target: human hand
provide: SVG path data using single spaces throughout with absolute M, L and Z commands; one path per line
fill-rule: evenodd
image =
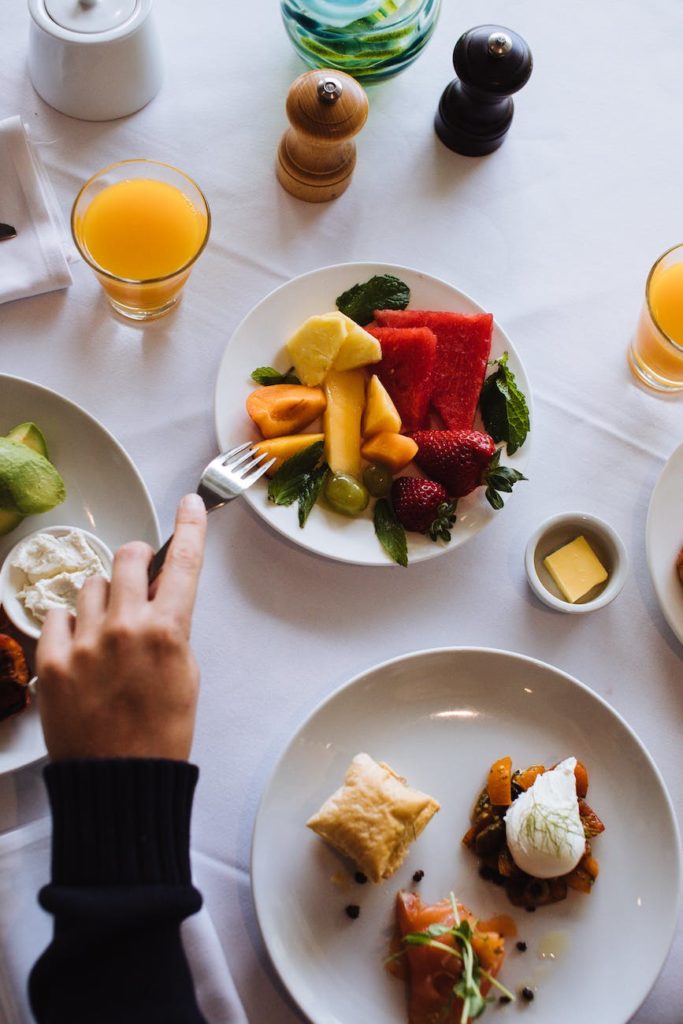
M 49 611 L 37 649 L 36 664 L 39 686 L 39 706 L 48 753 L 53 761 L 77 758 L 135 757 L 186 760 L 190 755 L 200 674 L 189 644 L 191 619 L 202 562 L 206 528 L 206 512 L 202 499 L 193 493 L 182 499 L 178 509 L 173 540 L 162 573 L 150 593 L 147 572 L 153 549 L 141 542 L 126 543 L 115 555 L 111 583 L 100 577 L 90 577 L 78 596 L 75 618 L 62 608 Z

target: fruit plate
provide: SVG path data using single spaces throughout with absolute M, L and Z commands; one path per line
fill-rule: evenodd
M 97 535 L 113 550 L 130 539 L 143 539 L 158 548 L 160 541 L 159 525 L 151 498 L 141 477 L 127 453 L 110 433 L 82 408 L 53 391 L 24 379 L 0 374 L 0 435 L 23 421 L 35 421 L 46 436 L 50 458 L 61 472 L 67 491 L 66 501 L 47 514 L 26 518 L 12 533 L 0 538 L 0 561 L 23 536 L 41 527 L 59 523 L 83 528 Z M 18 769 L 44 756 L 45 752 L 36 699 L 27 710 L 0 723 L 0 774 Z
M 678 577 L 675 566 L 676 558 L 683 545 L 683 443 L 673 453 L 667 462 L 654 488 L 649 505 L 646 527 L 646 547 L 648 567 L 661 611 L 678 640 L 683 644 L 683 586 Z
M 406 282 L 411 290 L 410 308 L 428 308 L 473 314 L 487 311 L 458 289 L 439 279 L 403 266 L 371 263 L 349 263 L 320 269 L 293 279 L 269 294 L 251 310 L 236 329 L 226 349 L 219 369 L 215 393 L 215 420 L 219 446 L 223 452 L 242 440 L 261 438 L 245 410 L 246 398 L 256 385 L 249 378 L 255 367 L 266 365 L 285 371 L 290 365 L 284 346 L 285 341 L 306 318 L 335 309 L 335 298 L 354 284 L 382 274 L 392 274 Z M 298 524 L 296 503 L 286 508 L 268 501 L 266 483 L 259 483 L 244 494 L 246 500 L 271 527 L 303 548 L 324 556 L 349 563 L 376 566 L 395 565 L 384 551 L 374 533 L 371 507 L 358 519 L 347 519 L 317 502 L 303 530 Z M 504 512 L 494 512 L 487 503 L 481 489 L 458 502 L 458 518 L 449 544 L 436 543 L 417 533 L 408 533 L 408 556 L 411 563 L 434 557 L 459 546 Z M 518 355 L 501 326 L 494 320 L 491 354 L 495 358 L 507 350 L 511 367 L 530 406 L 529 382 Z M 513 457 L 504 456 L 502 461 L 524 473 L 527 462 L 530 438 Z
M 406 1020 L 404 987 L 382 968 L 392 928 L 395 895 L 400 888 L 415 888 L 427 902 L 435 901 L 452 892 L 483 919 L 502 912 L 513 916 L 528 952 L 518 953 L 512 940 L 500 978 L 515 991 L 530 985 L 536 996 L 528 1011 L 535 1020 L 572 1024 L 578 1021 L 625 1024 L 651 988 L 668 951 L 676 923 L 680 878 L 679 839 L 672 805 L 655 764 L 634 733 L 611 707 L 583 684 L 547 664 L 510 652 L 471 648 L 451 648 L 417 652 L 384 663 L 354 678 L 314 710 L 284 750 L 261 800 L 254 829 L 251 866 L 255 908 L 265 944 L 284 985 L 313 1024 L 400 1024 Z M 528 913 L 512 908 L 502 890 L 479 878 L 476 858 L 459 843 L 492 761 L 509 754 L 514 764 L 550 763 L 575 754 L 591 773 L 588 800 L 607 826 L 593 846 L 602 871 L 590 896 L 571 891 L 565 901 Z M 341 783 L 351 758 L 361 750 L 387 763 L 412 784 L 439 800 L 442 808 L 414 845 L 397 874 L 380 885 L 357 885 L 349 868 L 304 823 Z M 492 1021 L 517 1020 L 520 1006 L 490 1008 Z M 348 904 L 360 905 L 360 917 L 352 921 L 344 912 Z M 411 878 L 418 868 L 425 873 L 417 886 Z

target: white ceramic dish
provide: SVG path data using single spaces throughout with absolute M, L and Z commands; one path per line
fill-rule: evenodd
M 651 496 L 646 525 L 646 548 L 648 565 L 656 594 L 662 613 L 679 641 L 683 644 L 683 586 L 679 580 L 675 568 L 676 557 L 683 546 L 683 443 L 673 453 L 665 465 Z
M 94 533 L 112 550 L 131 539 L 142 539 L 158 548 L 160 541 L 159 526 L 151 498 L 142 479 L 130 458 L 113 436 L 96 420 L 81 408 L 53 391 L 24 379 L 0 374 L 0 435 L 23 421 L 35 421 L 46 436 L 50 457 L 64 478 L 67 494 L 65 502 L 45 515 L 27 518 L 15 531 L 0 539 L 0 564 L 18 540 L 39 528 L 66 522 Z M 44 756 L 45 751 L 36 701 L 29 709 L 0 723 L 0 774 L 22 767 Z
M 406 1020 L 403 985 L 383 971 L 397 890 L 412 887 L 412 874 L 419 868 L 426 873 L 418 889 L 425 900 L 433 901 L 453 891 L 482 917 L 511 912 L 529 951 L 519 954 L 512 943 L 500 979 L 514 989 L 530 984 L 537 994 L 532 1006 L 492 1007 L 483 1020 L 513 1021 L 521 1009 L 537 1021 L 572 1024 L 578 1021 L 626 1024 L 652 986 L 669 948 L 676 923 L 680 880 L 679 837 L 671 803 L 658 770 L 637 737 L 613 709 L 584 685 L 556 669 L 518 654 L 484 649 L 443 649 L 415 653 L 384 663 L 353 679 L 318 707 L 300 727 L 277 764 L 257 812 L 252 851 L 252 881 L 257 916 L 269 954 L 287 989 L 313 1024 L 403 1024 Z M 590 776 L 588 799 L 607 826 L 593 844 L 601 874 L 590 897 L 571 891 L 567 900 L 529 914 L 511 907 L 501 890 L 479 878 L 476 858 L 460 844 L 475 797 L 483 786 L 490 763 L 507 753 L 516 765 L 554 762 L 573 754 L 586 763 Z M 412 784 L 436 797 L 443 807 L 412 848 L 396 876 L 379 886 L 356 884 L 339 858 L 303 824 L 342 781 L 348 761 L 360 750 L 386 762 Z M 538 949 L 551 943 L 557 954 L 556 960 L 539 960 Z M 350 903 L 361 905 L 360 918 L 351 921 L 343 910 Z M 349 882 L 335 886 L 332 877 L 341 873 Z
M 42 631 L 42 623 L 31 614 L 17 595 L 24 587 L 27 581 L 24 572 L 13 565 L 20 548 L 32 537 L 40 533 L 47 533 L 59 537 L 68 534 L 74 527 L 63 525 L 54 525 L 36 530 L 22 537 L 6 556 L 0 568 L 0 602 L 11 622 L 26 635 L 37 639 Z M 113 559 L 112 552 L 98 537 L 88 531 L 78 528 L 81 533 L 100 559 L 110 578 Z
M 377 274 L 393 274 L 406 282 L 411 290 L 410 307 L 440 309 L 468 313 L 478 313 L 486 311 L 462 292 L 443 281 L 409 268 L 387 264 L 351 263 L 320 269 L 293 279 L 271 293 L 251 310 L 235 331 L 225 351 L 218 374 L 215 396 L 215 417 L 219 448 L 224 451 L 241 441 L 258 437 L 258 432 L 245 412 L 245 400 L 254 386 L 249 374 L 258 366 L 269 365 L 284 370 L 290 366 L 284 347 L 285 340 L 307 317 L 334 309 L 336 297 L 353 284 L 364 281 Z M 394 566 L 374 535 L 371 509 L 358 519 L 347 519 L 317 503 L 303 529 L 298 526 L 296 504 L 286 508 L 268 502 L 266 484 L 259 484 L 245 493 L 245 499 L 268 524 L 291 541 L 308 550 L 330 558 L 355 564 L 378 566 Z M 504 511 L 494 512 L 484 498 L 483 488 L 458 503 L 458 518 L 449 544 L 436 543 L 416 533 L 408 534 L 409 562 L 413 563 L 437 556 L 464 543 Z M 509 351 L 509 364 L 530 405 L 530 388 L 523 366 L 511 342 L 498 323 L 494 321 L 491 355 L 495 357 Z M 523 448 L 512 457 L 503 456 L 503 461 L 524 473 L 530 445 L 530 435 Z
M 628 574 L 628 559 L 625 547 L 620 537 L 610 525 L 596 516 L 579 512 L 558 513 L 542 522 L 529 539 L 525 554 L 525 568 L 530 586 L 540 600 L 555 610 L 571 614 L 583 614 L 602 608 L 616 598 L 622 589 Z M 607 581 L 573 604 L 563 598 L 559 589 L 543 564 L 544 558 L 580 535 L 584 536 L 609 574 Z

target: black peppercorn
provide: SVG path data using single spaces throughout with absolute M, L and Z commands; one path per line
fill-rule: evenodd
M 360 914 L 360 906 L 351 904 L 351 905 L 346 906 L 345 911 L 348 917 L 352 919 L 357 919 Z
M 534 993 L 532 989 L 528 987 L 524 987 L 521 992 L 522 998 L 530 1003 L 534 998 Z
M 413 874 L 413 881 L 416 883 L 420 882 L 424 876 L 424 871 L 420 869 Z
M 536 907 L 532 905 L 530 905 L 525 908 L 527 912 L 532 913 L 536 912 Z
M 367 877 L 363 872 L 357 871 L 354 876 L 355 881 L 359 884 L 364 884 L 368 881 Z
M 507 995 L 501 995 L 499 998 L 499 1003 L 504 1005 L 507 1004 L 511 1003 L 511 997 Z
M 516 948 L 521 952 L 526 952 L 527 950 L 527 946 L 526 942 L 522 941 L 520 941 L 516 943 Z

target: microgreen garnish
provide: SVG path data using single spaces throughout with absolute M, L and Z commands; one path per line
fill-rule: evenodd
M 461 999 L 463 1004 L 460 1024 L 466 1024 L 467 1020 L 475 1019 L 483 1013 L 489 1003 L 494 1001 L 492 997 L 485 997 L 481 991 L 481 978 L 485 979 L 510 1001 L 514 1001 L 515 995 L 497 980 L 493 975 L 482 967 L 471 940 L 476 934 L 469 921 L 461 919 L 454 894 L 450 892 L 449 896 L 454 920 L 452 927 L 445 924 L 432 924 L 422 931 L 406 934 L 402 941 L 408 945 L 425 945 L 457 958 L 462 966 L 462 973 L 452 989 L 453 996 Z M 453 946 L 441 940 L 446 937 L 452 938 Z
M 262 386 L 269 386 L 279 384 L 301 384 L 300 380 L 293 371 L 293 367 L 284 373 L 278 371 L 271 367 L 258 367 L 250 375 L 252 380 L 256 383 Z

